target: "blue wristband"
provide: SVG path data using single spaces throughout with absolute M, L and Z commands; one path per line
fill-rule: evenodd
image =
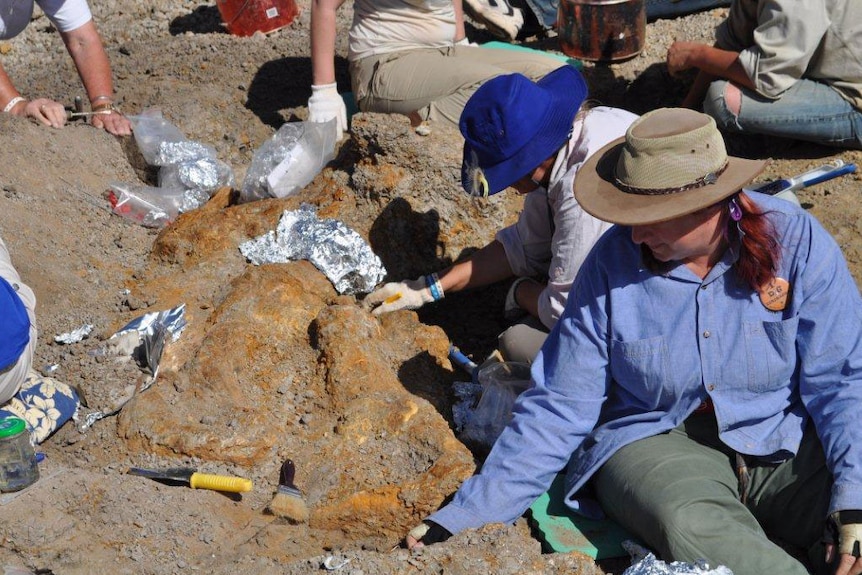
M 425 279 L 426 285 L 429 289 L 431 294 L 434 301 L 438 301 L 444 297 L 443 289 L 440 283 L 439 278 L 436 272 L 424 277 Z

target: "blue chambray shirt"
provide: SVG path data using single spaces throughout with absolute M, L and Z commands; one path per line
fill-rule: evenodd
M 584 483 L 623 445 L 676 428 L 708 395 L 713 400 L 721 440 L 736 451 L 773 460 L 784 460 L 796 452 L 810 417 L 817 428 L 834 481 L 830 510 L 862 509 L 862 427 L 859 410 L 862 405 L 862 300 L 838 245 L 812 216 L 789 202 L 748 191 L 773 224 L 782 249 L 778 275 L 790 283 L 790 300 L 783 311 L 768 311 L 756 293 L 740 282 L 731 267 L 739 253 L 730 248 L 703 281 L 682 264 L 659 276 L 645 269 L 629 227 L 614 226 L 599 240 L 581 270 L 565 310 L 532 367 L 534 386 L 517 400 L 513 419 L 495 444 L 480 473 L 464 483 L 451 503 L 429 517 L 453 533 L 490 522 L 514 522 L 549 486 L 555 474 L 569 463 L 566 476 L 567 502 L 575 511 L 591 516 L 601 516 L 597 502 L 575 496 Z

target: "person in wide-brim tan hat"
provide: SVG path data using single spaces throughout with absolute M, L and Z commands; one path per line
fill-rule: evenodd
M 751 182 L 763 169 L 765 162 L 728 156 L 722 137 L 711 117 L 689 109 L 663 108 L 645 114 L 630 126 L 625 136 L 608 144 L 585 163 L 575 186 L 575 197 L 584 210 L 601 220 L 624 225 L 645 225 L 670 220 L 714 204 L 732 195 Z
M 588 517 L 608 516 L 667 563 L 704 561 L 738 575 L 826 573 L 848 575 L 862 574 L 862 426 L 858 425 L 862 396 L 862 298 L 837 243 L 811 214 L 792 202 L 745 188 L 763 164 L 729 157 L 710 117 L 695 111 L 670 109 L 651 112 L 632 124 L 624 141 L 607 147 L 596 162 L 588 161 L 574 185 L 581 206 L 597 217 L 628 225 L 612 225 L 596 242 L 580 268 L 563 313 L 531 366 L 532 387 L 517 398 L 510 424 L 501 433 L 477 475 L 467 480 L 445 506 L 429 516 L 407 537 L 407 545 L 429 544 L 469 528 L 516 521 L 562 472 L 566 473 L 560 504 Z

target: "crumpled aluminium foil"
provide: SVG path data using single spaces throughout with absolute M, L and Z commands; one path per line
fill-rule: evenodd
M 724 565 L 711 569 L 705 561 L 700 560 L 695 563 L 676 562 L 666 563 L 656 558 L 654 554 L 639 545 L 630 541 L 625 541 L 621 544 L 632 557 L 633 564 L 623 572 L 623 575 L 733 575 L 732 571 Z
M 232 186 L 234 182 L 234 177 L 231 167 L 215 158 L 205 157 L 162 166 L 159 171 L 159 187 L 166 188 L 176 188 L 212 191 L 224 186 Z
M 86 338 L 91 332 L 94 327 L 92 324 L 86 324 L 70 332 L 57 335 L 54 338 L 55 342 L 59 343 L 68 344 L 79 342 Z
M 158 375 L 158 369 L 161 356 L 169 334 L 172 341 L 176 341 L 187 324 L 184 316 L 185 304 L 181 304 L 173 308 L 159 312 L 148 313 L 133 320 L 114 334 L 108 339 L 113 339 L 132 332 L 137 332 L 140 339 L 140 345 L 136 348 L 134 353 L 138 358 L 139 362 L 149 368 L 152 376 L 134 392 L 134 394 L 112 410 L 106 411 L 95 411 L 86 415 L 78 425 L 81 432 L 85 431 L 97 421 L 116 414 L 136 395 L 151 387 Z
M 202 158 L 216 158 L 216 151 L 211 147 L 195 141 L 187 140 L 180 141 L 162 141 L 159 145 L 154 164 L 160 166 L 196 160 Z
M 276 229 L 240 245 L 240 252 L 253 264 L 278 263 L 306 259 L 316 266 L 333 284 L 339 294 L 369 293 L 385 277 L 386 271 L 381 261 L 359 234 L 335 219 L 319 219 L 313 206 L 303 204 L 298 210 L 285 211 Z
M 142 339 L 154 336 L 156 332 L 155 325 L 159 321 L 166 326 L 172 337 L 171 341 L 176 341 L 187 324 L 184 316 L 185 304 L 181 304 L 166 311 L 148 313 L 131 321 L 110 337 L 113 338 L 129 331 L 138 331 Z
M 204 205 L 210 198 L 209 194 L 204 189 L 188 189 L 183 192 L 179 210 L 180 214 L 196 209 Z

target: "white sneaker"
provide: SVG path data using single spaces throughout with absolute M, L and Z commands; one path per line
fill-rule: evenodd
M 491 33 L 503 39 L 514 40 L 524 23 L 524 15 L 520 8 L 512 6 L 508 0 L 464 0 L 463 6 L 471 17 L 487 27 Z

